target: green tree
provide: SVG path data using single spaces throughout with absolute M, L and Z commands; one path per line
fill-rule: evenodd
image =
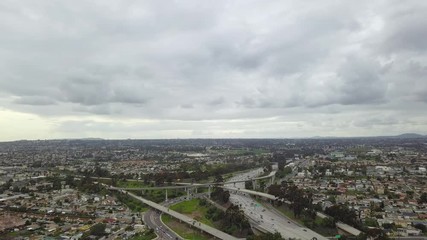
M 280 235 L 281 234 L 277 232 L 275 233 L 269 233 L 257 236 L 253 235 L 254 236 L 250 236 L 246 239 L 251 240 L 286 240 Z
M 387 240 L 389 239 L 387 235 L 386 235 L 384 231 L 378 228 L 369 228 L 366 232 L 366 236 L 372 239 L 377 240 Z
M 360 227 L 360 222 L 358 221 L 358 217 L 355 211 L 351 209 L 347 208 L 349 207 L 345 205 L 334 205 L 330 207 L 325 209 L 325 213 L 332 217 L 337 221 L 341 221 L 350 225 L 354 227 Z
M 366 218 L 365 221 L 365 226 L 372 227 L 377 227 L 379 226 L 377 220 L 374 218 Z
M 59 223 L 61 222 L 61 218 L 59 216 L 55 216 L 53 220 L 54 222 L 58 224 Z
M 334 219 L 330 217 L 327 217 L 321 220 L 321 226 L 324 227 L 331 228 L 335 228 L 335 223 Z
M 419 200 L 418 201 L 420 204 L 427 203 L 427 193 L 425 192 L 423 193 L 422 193 Z
M 427 232 L 427 228 L 424 224 L 418 223 L 420 224 L 415 224 L 414 227 L 420 230 L 424 233 L 426 233 Z
M 105 232 L 106 224 L 102 223 L 98 223 L 94 225 L 90 228 L 90 233 L 91 235 L 100 236 L 104 236 L 105 234 Z
M 75 185 L 74 178 L 75 177 L 71 175 L 67 175 L 65 179 L 66 186 L 67 185 L 68 185 L 72 187 L 76 186 Z

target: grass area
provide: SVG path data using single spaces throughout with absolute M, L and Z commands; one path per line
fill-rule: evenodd
M 193 219 L 197 220 L 197 221 L 232 235 L 239 238 L 246 237 L 253 232 L 249 229 L 240 229 L 238 223 L 235 223 L 231 225 L 223 225 L 226 224 L 222 221 L 225 216 L 223 211 L 218 209 L 213 205 L 208 202 L 204 199 L 192 199 L 192 200 L 181 202 L 169 207 L 173 210 L 188 216 Z M 230 218 L 230 216 L 227 217 Z
M 322 224 L 322 219 L 319 217 L 317 215 L 315 220 L 316 226 L 314 228 L 310 228 L 314 231 L 324 236 L 334 236 L 338 234 L 338 232 L 336 228 L 323 227 Z
M 179 235 L 185 239 L 205 240 L 210 239 L 214 239 L 214 238 L 204 233 L 200 233 L 200 231 L 195 228 L 191 228 L 187 223 L 180 222 L 177 220 L 168 215 L 162 214 L 161 217 L 162 221 L 170 228 Z
M 200 199 L 196 198 L 191 200 L 178 203 L 169 207 L 173 210 L 186 215 L 209 226 L 215 227 L 213 222 L 205 217 L 209 208 L 206 206 L 200 206 Z
M 181 202 L 171 206 L 171 209 L 185 214 L 189 214 L 197 210 L 199 203 L 199 199 L 192 199 L 192 200 Z
M 237 148 L 235 149 L 229 149 L 213 150 L 210 151 L 214 152 L 221 153 L 221 154 L 237 156 L 244 155 L 259 155 L 263 154 L 268 153 L 268 151 L 264 149 L 260 148 L 249 149 L 245 148 Z
M 151 240 L 156 238 L 158 236 L 153 232 L 155 231 L 147 231 L 141 234 L 138 234 L 130 239 L 131 240 Z

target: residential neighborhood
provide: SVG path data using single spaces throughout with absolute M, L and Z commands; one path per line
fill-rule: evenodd
M 1 181 L 0 208 L 0 237 L 8 239 L 137 239 L 145 234 L 161 237 L 161 226 L 152 228 L 143 220 L 150 207 L 126 194 L 112 190 L 108 186 L 122 187 L 128 189 L 136 188 L 159 189 L 153 190 L 132 191 L 140 196 L 158 203 L 188 195 L 185 189 L 161 190 L 180 182 L 196 183 L 213 182 L 221 174 L 226 179 L 239 173 L 260 169 L 267 175 L 271 170 L 270 164 L 276 165 L 274 182 L 259 180 L 254 186 L 252 180 L 245 183 L 247 189 L 263 193 L 270 193 L 286 200 L 286 194 L 279 192 L 291 187 L 308 194 L 311 204 L 304 207 L 301 216 L 286 215 L 286 211 L 292 212 L 296 204 L 276 202 L 253 195 L 262 204 L 271 204 L 291 220 L 324 234 L 339 234 L 349 239 L 357 237 L 354 232 L 339 227 L 341 223 L 351 226 L 358 235 L 376 229 L 389 238 L 404 237 L 422 237 L 426 235 L 427 217 L 427 160 L 425 139 L 373 139 L 316 140 L 229 140 L 135 141 L 131 140 L 115 141 L 95 140 L 31 141 L 0 143 L 0 177 Z M 344 207 L 353 214 L 354 221 L 333 215 L 337 206 Z M 306 217 L 310 208 L 318 212 L 319 220 L 311 221 Z M 331 218 L 336 225 L 326 225 Z M 255 236 L 265 233 L 254 231 Z M 200 194 L 208 194 L 202 188 Z M 275 185 L 282 189 L 277 192 Z

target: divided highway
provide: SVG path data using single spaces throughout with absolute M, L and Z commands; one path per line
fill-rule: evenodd
M 231 178 L 224 184 L 223 188 L 230 190 L 230 200 L 234 205 L 239 205 L 254 227 L 264 232 L 279 233 L 285 238 L 291 238 L 307 240 L 317 239 L 320 240 L 327 240 L 327 238 L 309 229 L 302 226 L 285 216 L 275 209 L 267 208 L 256 201 L 249 195 L 255 195 L 274 200 L 274 196 L 269 194 L 245 189 L 244 182 L 250 179 L 260 179 L 269 178 L 276 172 L 274 171 L 266 176 L 258 177 L 264 170 L 260 168 L 248 172 L 239 174 Z M 111 187 L 110 189 L 122 191 L 152 207 L 160 211 L 170 215 L 187 223 L 208 233 L 221 239 L 238 239 L 234 237 L 190 218 L 184 215 L 171 210 L 165 207 L 118 188 Z M 173 239 L 177 237 L 175 233 L 171 233 L 169 229 L 158 227 L 163 225 L 160 221 L 159 214 L 150 210 L 145 219 L 150 221 L 156 230 L 166 234 L 167 239 Z M 214 185 L 214 183 L 200 184 L 195 184 L 180 186 L 152 187 L 160 189 L 192 187 L 204 187 Z M 135 188 L 134 190 L 148 188 Z
M 151 207 L 171 216 L 180 220 L 186 223 L 207 233 L 220 239 L 229 240 L 236 240 L 239 238 L 236 238 L 228 234 L 209 226 L 195 220 L 182 214 L 172 210 L 166 207 L 151 201 L 138 196 L 132 193 L 128 192 L 124 190 L 119 190 L 126 194 L 144 203 Z
M 225 185 L 225 187 L 231 189 L 230 201 L 234 204 L 239 205 L 247 216 L 253 221 L 257 223 L 258 227 L 272 233 L 278 232 L 285 238 L 292 238 L 310 240 L 314 238 L 320 240 L 327 240 L 327 238 L 307 228 L 301 226 L 297 223 L 281 214 L 276 211 L 273 211 L 263 206 L 250 197 L 249 193 L 238 193 L 240 194 L 233 193 L 232 189 L 236 190 L 236 188 L 242 190 L 246 187 L 244 183 L 230 183 Z M 241 174 L 230 179 L 230 182 L 233 182 L 255 177 L 261 173 L 262 173 L 262 168 Z
M 178 235 L 172 231 L 168 228 L 162 223 L 160 218 L 161 214 L 152 209 L 151 209 L 144 214 L 144 220 L 145 224 L 149 226 L 150 228 L 154 229 L 155 233 L 159 236 L 160 239 L 183 239 Z

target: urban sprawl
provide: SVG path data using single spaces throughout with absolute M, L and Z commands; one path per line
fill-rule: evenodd
M 289 139 L 192 139 L 158 140 L 113 140 L 91 139 L 19 141 L 0 143 L 0 239 L 265 239 L 427 239 L 427 136 L 406 134 L 394 137 Z

